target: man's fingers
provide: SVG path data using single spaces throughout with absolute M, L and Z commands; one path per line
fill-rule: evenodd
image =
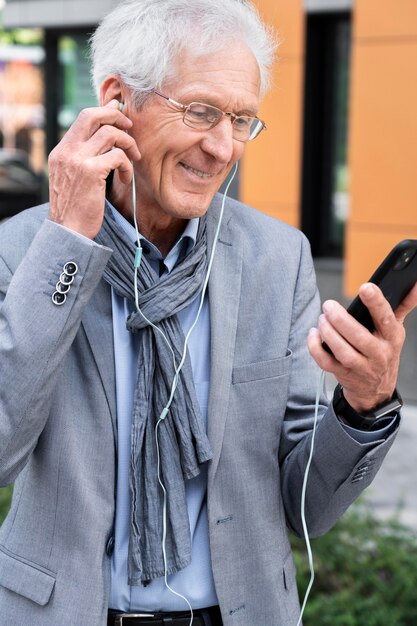
M 409 295 L 396 315 L 378 287 L 369 283 L 361 286 L 359 293 L 361 299 L 373 318 L 376 330 L 372 334 L 348 313 L 340 304 L 334 301 L 328 301 L 323 304 L 323 313 L 319 318 L 318 329 L 312 329 L 309 334 L 308 345 L 311 355 L 322 369 L 333 373 L 337 379 L 349 393 L 349 402 L 358 411 L 368 410 L 391 396 L 397 380 L 400 352 L 405 336 L 405 332 L 400 320 L 413 308 L 417 305 L 417 286 Z M 332 351 L 331 356 L 323 349 L 322 340 L 326 342 Z
M 397 320 L 401 323 L 403 323 L 405 319 L 410 312 L 417 307 L 417 282 L 401 303 L 395 311 L 395 316 Z
M 94 168 L 101 169 L 104 178 L 106 179 L 111 170 L 118 170 L 121 182 L 124 184 L 129 184 L 132 182 L 133 174 L 133 167 L 124 150 L 119 148 L 115 148 L 108 152 L 90 160 L 91 166 Z
M 336 301 L 328 300 L 323 305 L 324 314 L 319 318 L 319 329 L 323 339 L 329 346 L 337 360 L 343 363 L 348 367 L 354 367 L 353 361 L 358 352 L 369 356 L 377 349 L 375 345 L 375 339 L 371 333 L 360 323 L 349 315 L 345 308 Z
M 94 107 L 83 109 L 74 123 L 67 132 L 64 138 L 74 141 L 75 139 L 81 142 L 86 141 L 104 125 L 110 125 L 124 131 L 129 130 L 132 126 L 132 121 L 116 107 L 117 100 L 113 100 L 104 107 Z
M 307 340 L 308 348 L 310 353 L 320 368 L 327 372 L 331 372 L 337 376 L 337 374 L 342 368 L 335 357 L 324 350 L 322 343 L 322 337 L 320 331 L 316 328 L 312 328 L 309 332 Z
M 377 331 L 383 338 L 389 341 L 394 339 L 398 332 L 398 323 L 390 304 L 383 295 L 379 287 L 371 283 L 364 283 L 359 290 L 359 296 L 364 305 L 368 308 Z
M 129 159 L 133 161 L 137 161 L 142 157 L 133 138 L 125 132 L 109 125 L 104 125 L 86 142 L 83 145 L 80 152 L 88 156 L 97 156 L 107 152 L 113 148 L 120 148 L 125 151 Z

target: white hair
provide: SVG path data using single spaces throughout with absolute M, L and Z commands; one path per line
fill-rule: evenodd
M 263 23 L 255 6 L 248 0 L 124 0 L 103 19 L 90 39 L 92 58 L 92 79 L 96 93 L 99 98 L 100 86 L 108 75 L 117 75 L 132 91 L 135 105 L 139 107 L 144 103 L 152 89 L 160 89 L 166 83 L 175 78 L 176 60 L 183 49 L 196 56 L 216 50 L 228 49 L 231 42 L 244 42 L 254 55 L 260 69 L 260 90 L 262 96 L 269 89 L 271 68 L 277 46 L 277 40 L 272 28 Z

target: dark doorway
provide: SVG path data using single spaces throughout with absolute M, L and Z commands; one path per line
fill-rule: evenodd
M 349 208 L 349 182 L 347 163 L 347 134 L 351 32 L 351 22 L 350 13 L 311 13 L 307 18 L 306 59 L 305 68 L 303 155 L 302 190 L 302 229 L 310 240 L 314 257 L 343 257 L 344 228 Z

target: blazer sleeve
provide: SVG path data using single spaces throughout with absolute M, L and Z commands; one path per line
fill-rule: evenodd
M 21 215 L 1 226 L 0 236 L 0 487 L 12 482 L 25 465 L 38 440 L 48 418 L 50 403 L 57 378 L 79 327 L 82 313 L 86 304 L 92 296 L 112 251 L 98 245 L 46 219 L 33 238 L 28 233 L 28 220 Z M 77 270 L 64 304 L 57 306 L 51 299 L 65 264 L 70 261 L 77 264 Z
M 320 301 L 308 242 L 303 237 L 303 242 L 296 288 L 294 294 L 292 323 L 289 346 L 293 354 L 287 407 L 280 447 L 281 485 L 288 526 L 300 537 L 303 533 L 301 518 L 301 491 L 306 467 L 311 448 L 316 394 L 321 372 L 308 352 L 306 339 L 310 328 L 317 325 L 317 319 L 320 312 Z M 306 520 L 310 536 L 317 536 L 327 532 L 353 501 L 373 480 L 398 431 L 397 423 L 394 427 L 394 432 L 384 438 L 367 443 L 360 443 L 350 436 L 338 419 L 323 393 L 321 393 L 318 410 L 318 421 L 314 444 L 313 458 L 308 479 L 306 494 Z

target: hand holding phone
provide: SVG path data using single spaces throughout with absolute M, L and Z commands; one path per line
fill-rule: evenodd
M 405 340 L 404 319 L 417 305 L 417 240 L 407 240 L 397 245 L 373 274 L 368 285 L 363 285 L 360 291 L 361 297 L 355 298 L 347 311 L 338 302 L 326 301 L 323 305 L 324 313 L 320 316 L 318 327 L 310 330 L 308 338 L 308 349 L 321 369 L 333 374 L 343 388 L 343 395 L 350 406 L 357 412 L 361 414 L 367 413 L 384 404 L 392 398 L 397 382 L 401 351 Z M 333 350 L 333 354 L 323 349 L 322 341 L 327 341 Z
M 376 284 L 381 290 L 384 296 L 390 304 L 392 309 L 395 311 L 417 281 L 417 240 L 404 240 L 400 242 L 393 248 L 370 278 L 368 282 Z M 351 315 L 371 332 L 375 329 L 375 325 L 367 307 L 364 305 L 359 296 L 356 296 L 346 311 Z M 331 354 L 331 351 L 325 342 L 322 347 Z
M 379 286 L 384 296 L 388 301 L 394 311 L 400 304 L 417 281 L 417 240 L 403 240 L 394 247 L 377 269 L 368 281 Z M 351 315 L 372 332 L 374 329 L 374 324 L 368 310 L 357 295 L 348 308 L 348 311 Z

